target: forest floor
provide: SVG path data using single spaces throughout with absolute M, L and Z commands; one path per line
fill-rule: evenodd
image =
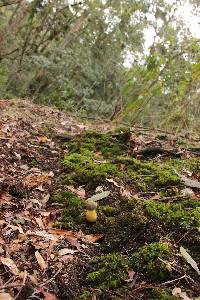
M 0 238 L 0 300 L 21 299 L 43 299 L 47 300 L 66 299 L 84 300 L 117 299 L 184 299 L 200 299 L 200 272 L 199 268 L 200 238 L 200 171 L 199 167 L 200 141 L 198 136 L 179 136 L 172 133 L 153 130 L 146 128 L 116 128 L 111 124 L 84 123 L 59 110 L 34 104 L 27 100 L 0 100 L 0 107 Z M 88 203 L 97 203 L 97 208 L 88 209 Z

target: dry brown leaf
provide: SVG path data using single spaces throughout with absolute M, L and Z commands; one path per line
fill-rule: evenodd
M 92 243 L 95 243 L 96 242 L 104 236 L 104 234 L 89 234 L 91 235 L 87 235 L 85 236 L 86 240 Z
M 38 141 L 41 143 L 46 143 L 48 141 L 48 137 L 46 136 L 40 136 L 39 138 L 38 136 Z
M 71 255 L 77 252 L 77 250 L 67 249 L 69 248 L 64 248 L 60 250 L 59 249 L 58 254 L 60 256 L 62 256 L 66 255 L 71 254 Z
M 35 218 L 36 223 L 38 224 L 40 228 L 44 229 L 45 227 L 43 223 L 42 218 Z
M 13 299 L 9 293 L 0 293 L 0 300 L 12 300 Z
M 81 186 L 76 189 L 73 185 L 69 185 L 68 187 L 67 185 L 67 189 L 72 192 L 79 196 L 80 198 L 84 199 L 85 197 L 86 192 L 85 191 Z
M 50 194 L 48 194 L 44 196 L 40 201 L 41 202 L 43 207 L 45 207 L 50 197 Z
M 12 196 L 7 192 L 4 192 L 0 193 L 0 203 L 3 202 L 9 203 L 12 199 Z
M 51 183 L 51 178 L 50 174 L 46 173 L 42 173 L 44 174 L 31 174 L 26 176 L 22 181 L 22 182 L 25 187 L 31 188 L 35 188 L 40 186 L 40 187 L 45 184 L 50 185 Z
M 121 196 L 124 197 L 128 197 L 132 196 L 130 191 L 127 189 L 121 188 L 120 191 Z
M 103 192 L 103 187 L 101 186 L 97 186 L 97 189 L 96 187 L 95 192 Z
M 35 256 L 39 265 L 42 270 L 48 269 L 46 268 L 48 267 L 47 264 L 40 253 L 38 252 L 40 251 L 36 251 L 35 254 Z
M 149 197 L 149 200 L 159 200 L 160 199 L 160 195 L 158 194 L 153 195 L 150 199 Z
M 73 246 L 77 248 L 78 252 L 79 251 L 83 250 L 81 248 L 81 244 L 76 240 L 78 239 L 70 236 L 66 236 L 67 241 Z
M 12 273 L 16 276 L 17 276 L 21 273 L 20 272 L 14 261 L 12 259 L 8 258 L 1 257 L 0 259 L 3 265 L 7 266 Z
M 59 260 L 59 261 L 64 262 L 66 262 L 74 259 L 74 256 L 70 254 L 69 255 L 65 255 L 60 257 Z
M 66 235 L 74 237 L 80 237 L 80 233 L 78 232 L 70 231 L 59 229 L 51 229 L 47 231 L 51 234 L 64 235 Z
M 179 296 L 179 295 L 181 292 L 181 288 L 175 287 L 172 291 L 172 295 L 175 296 Z
M 43 292 L 44 296 L 44 300 L 56 300 L 59 299 L 55 296 L 56 295 L 48 292 L 47 292 Z
M 132 270 L 129 270 L 128 273 L 128 279 L 124 280 L 129 283 L 130 282 L 132 282 L 134 277 L 136 273 Z
M 179 298 L 179 299 L 186 300 L 191 300 L 193 299 L 189 298 L 185 292 L 182 292 L 181 288 L 175 287 L 172 291 L 172 295 Z
M 106 182 L 107 181 L 111 183 L 113 183 L 113 185 L 119 188 L 121 188 L 121 186 L 115 181 L 111 178 L 109 179 L 110 178 L 106 178 Z

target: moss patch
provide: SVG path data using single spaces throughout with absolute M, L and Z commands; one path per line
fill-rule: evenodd
M 193 227 L 199 227 L 200 225 L 200 210 L 199 201 L 195 201 L 191 199 L 187 200 L 182 200 L 181 202 L 177 203 L 163 203 L 152 200 L 145 201 L 144 206 L 145 204 L 145 208 L 149 215 L 153 217 L 162 221 L 164 225 L 170 228 L 176 227 L 187 229 Z
M 87 275 L 86 279 L 89 283 L 93 284 L 102 288 L 113 288 L 120 287 L 125 279 L 127 278 L 129 265 L 127 261 L 119 254 L 108 254 L 108 255 L 96 257 L 92 260 L 90 262 L 90 266 L 92 270 Z
M 142 247 L 136 252 L 132 255 L 131 261 L 133 268 L 143 272 L 145 276 L 149 277 L 150 281 L 151 280 L 161 281 L 169 275 L 169 271 L 166 269 L 166 265 L 158 259 L 169 259 L 169 258 L 172 253 L 171 249 L 167 243 L 163 243 L 159 242 L 161 243 L 153 243 Z
M 84 204 L 82 200 L 74 194 L 70 192 L 65 191 L 63 192 L 59 192 L 55 193 L 52 197 L 52 202 L 61 203 L 64 205 L 64 209 L 62 211 L 62 219 L 55 224 L 55 225 L 64 227 L 67 229 L 77 229 L 78 224 L 80 224 L 84 219 Z
M 94 154 L 88 150 L 84 149 L 82 153 L 73 153 L 66 155 L 63 161 L 63 165 L 65 168 L 66 175 L 64 175 L 62 179 L 65 184 L 74 183 L 82 184 L 86 184 L 89 186 L 96 186 L 100 184 L 105 180 L 108 175 L 122 176 L 122 174 L 119 170 L 118 166 L 109 162 L 105 162 L 103 159 L 98 160 L 94 158 Z

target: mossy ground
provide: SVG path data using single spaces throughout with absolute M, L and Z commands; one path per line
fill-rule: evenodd
M 57 182 L 57 191 L 52 196 L 52 201 L 56 203 L 62 203 L 64 207 L 61 218 L 55 225 L 66 229 L 81 230 L 87 234 L 103 233 L 104 237 L 97 248 L 96 257 L 92 257 L 88 264 L 87 270 L 83 275 L 83 287 L 79 299 L 92 299 L 93 295 L 99 299 L 123 299 L 125 293 L 128 300 L 128 287 L 126 281 L 130 268 L 138 273 L 140 280 L 157 284 L 163 281 L 173 279 L 177 276 L 177 272 L 172 269 L 167 268 L 167 263 L 180 261 L 181 257 L 177 257 L 177 250 L 180 245 L 185 246 L 193 251 L 192 255 L 196 256 L 199 241 L 197 229 L 200 225 L 200 208 L 198 200 L 187 197 L 179 197 L 184 186 L 176 171 L 180 172 L 185 169 L 196 172 L 199 167 L 199 162 L 195 157 L 187 159 L 167 158 L 157 160 L 139 160 L 131 155 L 126 133 L 118 134 L 102 134 L 94 132 L 87 132 L 75 137 L 65 145 L 67 152 L 62 162 L 63 172 Z M 105 199 L 100 200 L 98 204 L 98 218 L 96 223 L 90 224 L 85 219 L 85 204 L 83 200 L 74 194 L 67 191 L 67 186 L 72 184 L 76 187 L 83 186 L 88 197 L 95 193 L 95 189 L 99 186 L 105 190 L 111 190 L 110 195 Z M 146 299 L 175 299 L 168 291 L 163 288 L 159 290 L 150 290 Z M 105 179 L 113 179 L 119 186 L 134 192 L 128 196 L 124 196 L 120 188 Z M 121 296 L 117 298 L 109 298 L 105 291 L 114 290 Z M 149 193 L 159 194 L 159 199 L 149 199 Z M 193 241 L 188 235 L 188 230 L 193 231 Z M 165 197 L 171 197 L 171 201 L 165 201 Z M 184 260 L 180 262 L 184 267 Z M 93 291 L 97 289 L 98 293 Z

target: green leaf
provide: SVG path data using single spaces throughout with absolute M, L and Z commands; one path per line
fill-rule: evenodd
M 87 201 L 97 201 L 107 197 L 110 193 L 110 191 L 105 191 L 94 195 L 86 200 Z
M 199 275 L 200 275 L 200 271 L 198 267 L 196 262 L 194 260 L 185 249 L 185 247 L 184 249 L 181 245 L 180 250 L 180 251 L 182 255 L 185 259 L 193 268 L 198 274 Z

